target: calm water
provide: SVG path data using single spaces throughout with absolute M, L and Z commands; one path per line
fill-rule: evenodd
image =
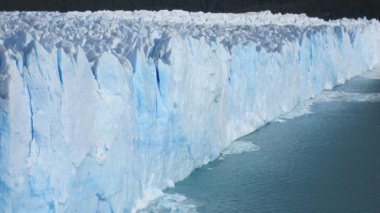
M 176 184 L 175 188 L 165 191 L 169 193 L 179 193 L 187 197 L 189 201 L 198 205 L 197 212 L 367 212 L 380 212 L 380 102 L 351 102 L 333 101 L 327 102 L 315 103 L 312 107 L 313 114 L 302 116 L 283 123 L 273 122 L 265 126 L 256 132 L 242 139 L 252 141 L 260 147 L 258 151 L 228 156 L 221 160 L 217 160 L 193 172 L 190 177 Z M 380 93 L 380 79 L 369 79 L 358 77 L 335 89 L 351 93 Z

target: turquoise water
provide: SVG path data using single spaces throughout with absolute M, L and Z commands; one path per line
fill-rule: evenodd
M 179 202 L 195 207 L 197 212 L 373 212 L 380 212 L 380 103 L 377 99 L 370 101 L 360 101 L 350 100 L 350 93 L 360 94 L 370 96 L 380 92 L 380 79 L 370 79 L 358 77 L 351 80 L 346 84 L 335 89 L 336 91 L 345 92 L 347 97 L 340 99 L 314 103 L 311 108 L 313 113 L 282 122 L 273 122 L 263 127 L 254 133 L 244 137 L 240 140 L 248 140 L 261 147 L 258 151 L 226 156 L 203 167 L 194 171 L 186 180 L 176 183 L 175 188 L 164 191 L 170 195 L 180 194 L 188 199 Z M 196 211 L 190 208 L 175 208 L 175 212 Z M 162 209 L 157 212 L 164 212 L 170 209 Z

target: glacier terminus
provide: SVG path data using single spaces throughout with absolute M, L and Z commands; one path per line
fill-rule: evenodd
M 195 169 L 217 158 L 232 141 L 253 131 L 279 116 L 292 110 L 298 103 L 317 96 L 321 92 L 373 68 L 380 62 L 380 24 L 378 20 L 356 19 L 344 19 L 328 21 L 303 15 L 273 14 L 268 11 L 256 13 L 232 14 L 192 13 L 181 11 L 145 11 L 123 12 L 100 11 L 96 12 L 0 12 L 0 212 L 135 212 L 164 189 L 185 178 Z

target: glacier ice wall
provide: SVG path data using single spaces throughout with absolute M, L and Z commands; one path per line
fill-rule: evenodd
M 380 59 L 380 23 L 375 20 L 347 20 L 325 21 L 300 15 L 284 15 L 267 12 L 240 14 L 208 14 L 177 11 L 150 12 L 146 11 L 120 12 L 72 13 L 18 12 L 0 14 L 0 145 L 0 212 L 133 212 L 159 189 L 167 187 L 189 175 L 192 170 L 218 157 L 221 151 L 235 139 L 251 132 L 280 115 L 291 110 L 297 103 L 316 96 L 324 89 L 328 89 L 372 68 Z

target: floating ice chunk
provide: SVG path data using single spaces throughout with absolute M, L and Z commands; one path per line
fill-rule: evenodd
M 155 200 L 159 198 L 164 195 L 162 191 L 160 189 L 156 188 L 147 188 L 149 189 L 145 189 L 143 193 L 141 198 L 137 200 L 133 208 L 132 209 L 131 213 L 139 212 L 138 210 L 145 208 L 152 200 Z
M 200 206 L 200 203 L 187 199 L 185 196 L 177 193 L 173 194 L 165 193 L 163 195 L 156 199 L 150 202 L 150 204 L 145 208 L 141 210 L 137 211 L 139 213 L 166 212 L 175 213 L 173 212 L 180 213 L 195 213 L 197 212 L 196 208 Z
M 252 142 L 250 141 L 246 141 L 239 140 L 232 142 L 227 148 L 223 150 L 221 154 L 225 156 L 226 155 L 231 155 L 240 154 L 246 152 L 251 152 L 260 150 L 260 147 Z
M 306 100 L 306 101 L 299 103 L 288 113 L 279 117 L 280 118 L 276 118 L 275 121 L 280 122 L 284 122 L 289 119 L 291 119 L 312 113 L 312 108 L 313 100 Z
M 313 101 L 316 102 L 379 102 L 380 100 L 380 93 L 351 93 L 336 91 L 327 91 Z
M 378 67 L 377 67 L 373 70 L 366 72 L 363 73 L 359 76 L 369 79 L 380 79 L 380 66 Z

